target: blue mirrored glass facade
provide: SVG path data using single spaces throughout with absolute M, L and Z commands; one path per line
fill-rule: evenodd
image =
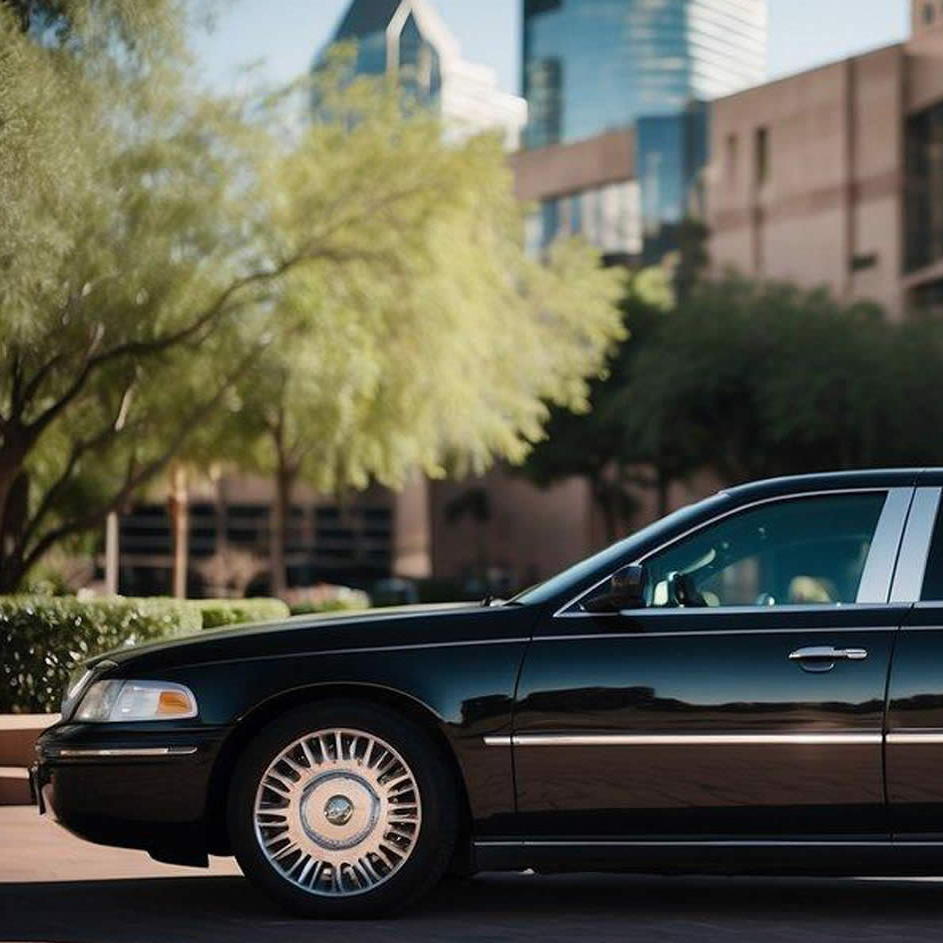
M 525 141 L 529 148 L 584 139 L 611 129 L 633 125 L 640 117 L 678 113 L 692 100 L 707 100 L 742 89 L 766 78 L 766 0 L 524 0 L 523 53 L 523 90 L 531 111 Z
M 400 0 L 353 0 L 336 31 L 332 41 L 356 43 L 356 55 L 353 72 L 360 75 L 383 75 L 395 70 L 399 76 L 400 87 L 405 95 L 424 104 L 433 104 L 442 89 L 440 56 L 434 45 L 422 34 L 413 12 L 405 11 L 406 15 L 402 17 Z
M 685 219 L 704 217 L 702 173 L 707 161 L 709 108 L 705 102 L 694 102 L 678 114 L 640 117 L 636 125 L 636 159 L 641 191 L 641 208 L 643 235 L 643 262 L 655 263 L 675 247 L 678 227 Z
M 581 236 L 601 251 L 608 262 L 625 262 L 639 258 L 643 249 L 643 237 L 639 185 L 637 181 L 623 181 L 583 189 L 566 195 L 547 197 L 531 210 L 526 221 L 526 247 L 529 254 L 537 257 L 558 237 Z

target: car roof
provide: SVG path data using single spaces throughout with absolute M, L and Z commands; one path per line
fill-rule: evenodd
M 831 472 L 779 477 L 756 481 L 724 489 L 722 493 L 739 500 L 758 499 L 802 492 L 893 487 L 909 487 L 917 485 L 943 485 L 943 468 L 889 468 Z

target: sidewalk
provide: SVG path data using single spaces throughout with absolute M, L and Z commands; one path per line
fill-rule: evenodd
M 0 808 L 0 943 L 29 940 L 62 943 L 341 943 L 390 943 L 391 939 L 415 943 L 547 943 L 651 941 L 659 943 L 847 943 L 939 943 L 943 921 L 943 885 L 939 880 L 903 881 L 665 878 L 600 875 L 543 876 L 524 874 L 486 874 L 469 881 L 445 881 L 421 905 L 396 919 L 350 923 L 306 921 L 289 917 L 241 877 L 231 859 L 216 860 L 209 871 L 156 864 L 143 853 L 99 847 L 79 841 L 31 808 Z
M 145 852 L 100 846 L 78 839 L 59 826 L 48 816 L 40 816 L 35 806 L 0 807 L 0 883 L 19 882 L 45 882 L 139 878 L 182 877 L 213 875 L 242 875 L 233 858 L 213 858 L 209 869 L 191 868 L 164 864 L 153 861 Z

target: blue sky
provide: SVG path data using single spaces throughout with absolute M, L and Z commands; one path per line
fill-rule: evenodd
M 215 84 L 228 85 L 243 64 L 258 62 L 264 76 L 277 82 L 289 79 L 306 70 L 315 52 L 323 45 L 347 4 L 347 0 L 232 0 L 223 7 L 213 34 L 196 36 L 195 48 L 207 76 Z M 898 41 L 906 35 L 909 24 L 909 0 L 770 0 L 770 25 L 769 72 L 771 79 L 871 48 Z M 520 92 L 520 0 L 431 0 L 460 41 L 465 58 L 492 66 L 497 72 L 502 89 Z

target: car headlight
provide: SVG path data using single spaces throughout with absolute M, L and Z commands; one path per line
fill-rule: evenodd
M 197 716 L 198 711 L 195 696 L 186 686 L 170 682 L 121 680 L 103 680 L 91 684 L 82 698 L 75 716 L 75 720 L 90 722 L 116 722 L 187 719 Z

